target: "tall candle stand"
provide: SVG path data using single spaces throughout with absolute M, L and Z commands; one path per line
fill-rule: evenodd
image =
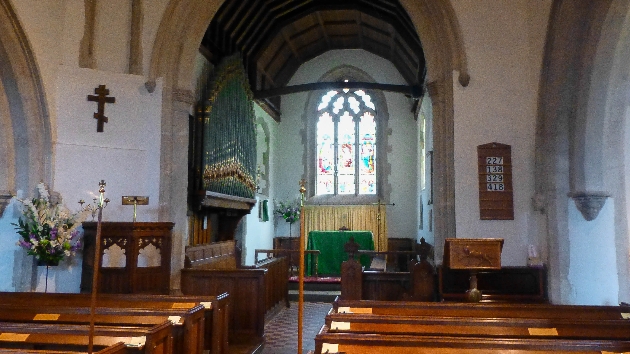
M 104 197 L 106 183 L 103 179 L 99 183 L 99 196 L 93 199 L 93 204 L 89 204 L 83 208 L 85 201 L 80 199 L 79 203 L 84 211 L 91 211 L 93 219 L 97 215 L 97 229 L 95 239 L 95 243 L 93 273 L 92 288 L 90 310 L 90 323 L 89 332 L 88 353 L 93 354 L 94 321 L 96 302 L 96 297 L 98 286 L 98 271 L 100 267 L 100 241 L 101 233 L 102 213 L 103 209 L 107 206 L 110 201 L 109 199 Z

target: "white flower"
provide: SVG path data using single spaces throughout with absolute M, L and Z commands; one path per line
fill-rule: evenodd
M 46 187 L 43 183 L 39 183 L 37 186 L 37 188 L 40 198 L 45 200 L 48 201 L 49 199 L 49 193 Z

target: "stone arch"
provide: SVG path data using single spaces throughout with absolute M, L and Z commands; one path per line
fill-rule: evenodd
M 157 77 L 164 77 L 162 117 L 162 153 L 161 162 L 162 176 L 160 190 L 160 209 L 159 218 L 163 220 L 186 220 L 186 178 L 176 177 L 185 175 L 187 154 L 183 140 L 188 138 L 187 116 L 193 105 L 193 64 L 202 38 L 212 18 L 225 0 L 204 1 L 190 0 L 170 0 L 160 23 L 151 55 L 147 87 L 151 88 Z M 455 236 L 455 198 L 454 145 L 453 70 L 459 71 L 459 81 L 465 87 L 469 80 L 463 41 L 454 11 L 449 0 L 400 0 L 415 26 L 425 50 L 429 93 L 432 98 L 434 118 L 434 153 L 435 173 L 443 177 L 436 183 L 434 206 L 436 257 L 442 257 L 444 238 Z M 182 258 L 183 246 L 174 243 L 174 250 L 173 269 L 183 262 Z M 179 221 L 173 231 L 175 240 L 179 236 L 184 243 L 186 232 L 185 223 Z M 176 280 L 172 279 L 172 284 L 177 284 Z
M 0 147 L 0 191 L 4 190 L 13 193 L 17 190 L 25 190 L 28 196 L 39 182 L 52 183 L 52 136 L 48 111 L 41 77 L 31 47 L 14 10 L 8 0 L 0 0 L 0 139 L 3 143 Z
M 547 243 L 549 271 L 549 296 L 553 303 L 570 303 L 575 291 L 568 275 L 578 266 L 572 263 L 570 229 L 576 227 L 569 216 L 570 198 L 573 198 L 584 219 L 590 221 L 596 219 L 599 211 L 594 205 L 609 196 L 608 200 L 614 204 L 614 241 L 617 258 L 615 271 L 619 285 L 619 297 L 628 296 L 628 226 L 624 221 L 627 217 L 626 194 L 624 190 L 624 157 L 628 152 L 625 134 L 629 98 L 627 92 L 630 85 L 627 63 L 630 58 L 628 14 L 630 10 L 628 2 L 620 0 L 589 2 L 589 6 L 570 0 L 555 0 L 552 6 L 543 64 L 536 137 L 536 171 L 545 171 L 536 175 L 534 206 L 541 214 L 540 222 L 545 225 L 543 245 Z M 575 38 L 586 39 L 576 44 Z

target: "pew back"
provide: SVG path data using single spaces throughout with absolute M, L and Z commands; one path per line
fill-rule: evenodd
M 126 324 L 149 324 L 173 316 L 180 316 L 181 324 L 174 327 L 176 346 L 185 352 L 198 352 L 204 347 L 212 353 L 226 353 L 228 344 L 227 339 L 227 316 L 228 310 L 227 293 L 216 297 L 207 296 L 199 297 L 192 297 L 165 295 L 99 294 L 96 300 L 96 320 L 105 323 L 118 321 L 119 325 Z M 89 321 L 91 294 L 82 294 L 6 293 L 0 292 L 0 320 L 16 320 L 33 315 L 32 322 L 38 314 L 58 315 L 53 321 L 74 321 L 78 323 Z M 40 316 L 38 321 L 45 321 L 47 316 Z

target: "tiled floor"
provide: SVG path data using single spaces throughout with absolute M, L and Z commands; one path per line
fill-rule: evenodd
M 298 302 L 291 302 L 291 308 L 282 308 L 279 313 L 265 324 L 265 330 L 266 342 L 262 354 L 297 354 Z M 302 343 L 303 353 L 306 354 L 310 350 L 314 350 L 314 339 L 324 322 L 325 316 L 332 307 L 331 303 L 313 302 L 304 302 L 303 327 L 303 339 Z

